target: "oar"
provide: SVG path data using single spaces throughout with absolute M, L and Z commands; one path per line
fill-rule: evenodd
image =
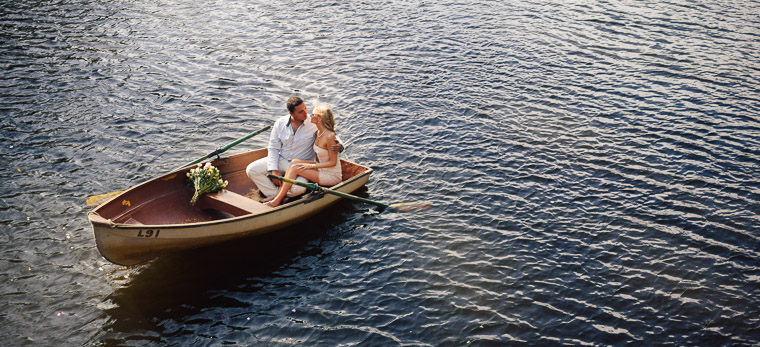
M 404 212 L 420 210 L 431 206 L 430 202 L 412 202 L 387 204 L 348 194 L 320 186 L 315 183 L 306 183 L 271 174 L 266 175 L 272 179 L 277 179 L 289 183 L 304 187 L 312 191 L 322 192 L 365 203 L 371 204 L 385 209 L 386 208 L 397 209 Z
M 195 160 L 177 168 L 178 169 L 172 170 L 174 171 L 196 164 L 201 162 L 209 158 L 211 158 L 220 154 L 235 146 L 240 143 L 269 129 L 271 126 L 265 126 L 265 127 L 247 135 L 236 140 L 210 153 L 205 156 Z
M 201 162 L 205 160 L 221 154 L 240 143 L 269 129 L 272 126 L 265 126 L 265 127 L 244 136 L 204 156 L 177 168 L 171 171 L 175 171 Z M 123 192 L 124 191 L 115 191 L 113 192 L 91 196 L 86 201 L 86 206 L 96 206 L 105 201 Z

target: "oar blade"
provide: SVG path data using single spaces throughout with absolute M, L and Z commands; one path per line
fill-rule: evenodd
M 122 193 L 124 191 L 113 191 L 115 192 L 110 192 L 108 193 L 91 196 L 86 200 L 86 205 L 90 207 L 97 206 L 113 197 L 118 195 Z
M 418 211 L 423 210 L 432 206 L 432 203 L 425 201 L 415 201 L 417 202 L 412 202 L 396 203 L 389 205 L 390 207 L 398 210 L 402 212 Z

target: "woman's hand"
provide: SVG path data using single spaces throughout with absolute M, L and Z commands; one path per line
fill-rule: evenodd
M 304 163 L 298 163 L 297 165 L 296 163 L 296 168 L 302 171 L 315 168 L 316 164 Z

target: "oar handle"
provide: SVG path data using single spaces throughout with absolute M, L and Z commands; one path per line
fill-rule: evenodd
M 272 126 L 265 126 L 265 127 L 253 132 L 234 141 L 226 145 L 221 147 L 214 151 L 202 157 L 184 165 L 177 169 L 180 169 L 202 162 L 202 161 L 220 154 L 235 146 L 240 143 L 249 139 L 252 137 L 257 135 L 269 129 Z
M 315 191 L 323 192 L 334 195 L 349 199 L 374 205 L 384 208 L 390 207 L 390 205 L 385 204 L 345 193 L 334 190 L 328 188 L 322 187 L 315 183 L 306 183 L 297 181 L 287 178 L 271 174 L 266 175 L 272 179 L 277 179 L 289 183 L 304 187 L 310 190 Z
M 249 134 L 234 141 L 224 146 L 220 149 L 220 153 L 225 151 L 248 139 L 261 133 L 271 128 L 271 126 L 266 126 L 262 128 Z

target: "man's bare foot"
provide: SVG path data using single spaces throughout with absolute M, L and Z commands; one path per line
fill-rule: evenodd
M 261 203 L 265 203 L 269 202 L 274 199 L 275 196 L 270 196 L 272 197 L 267 197 L 265 198 L 260 200 Z

